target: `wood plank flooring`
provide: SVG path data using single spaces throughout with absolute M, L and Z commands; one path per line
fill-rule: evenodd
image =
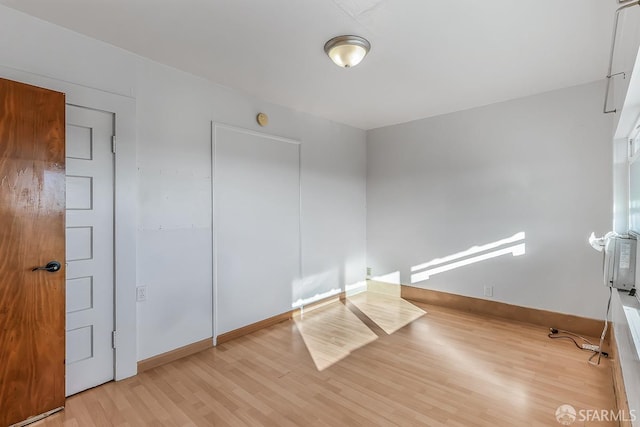
M 349 347 L 349 354 L 318 370 L 295 321 L 284 322 L 166 365 L 148 371 L 128 380 L 104 385 L 68 398 L 65 412 L 50 417 L 33 426 L 355 426 L 560 426 L 554 415 L 559 405 L 568 404 L 577 409 L 615 410 L 611 369 L 607 360 L 595 368 L 586 362 L 589 354 L 562 340 L 550 340 L 544 327 L 469 314 L 445 308 L 415 304 L 427 313 L 389 335 L 381 328 L 371 328 L 377 338 L 363 345 Z M 312 314 L 318 319 L 330 310 L 353 309 L 348 299 L 344 306 L 329 305 Z M 614 426 L 616 422 L 578 421 L 572 425 Z M 327 335 L 319 322 L 303 331 Z M 334 321 L 333 316 L 324 316 L 327 323 Z M 354 314 L 361 319 L 364 311 Z
M 301 335 L 309 352 L 318 370 L 322 370 L 347 357 L 354 351 L 376 340 L 378 336 L 345 305 L 340 303 L 336 303 L 318 310 L 314 310 L 302 316 L 296 316 L 294 320 L 298 331 Z
M 388 334 L 391 334 L 425 314 L 425 311 L 413 304 L 397 296 L 372 292 L 363 292 L 348 298 L 348 301 L 357 307 L 361 312 L 375 323 Z

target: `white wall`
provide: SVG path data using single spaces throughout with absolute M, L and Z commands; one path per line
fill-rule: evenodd
M 135 97 L 137 108 L 138 186 L 138 283 L 148 285 L 148 301 L 138 304 L 138 356 L 139 360 L 212 336 L 212 297 L 211 130 L 211 121 L 257 130 L 255 116 L 260 110 L 270 115 L 270 125 L 262 131 L 302 141 L 302 245 L 304 289 L 299 292 L 302 298 L 312 297 L 365 279 L 365 132 L 260 101 L 251 97 L 182 72 L 139 57 L 122 50 L 0 6 L 0 65 L 122 95 Z
M 613 115 L 614 127 L 618 129 L 616 133 L 616 138 L 625 137 L 635 124 L 640 108 L 637 97 L 627 98 L 633 89 L 632 74 L 636 74 L 634 70 L 637 66 L 636 61 L 640 44 L 640 7 L 635 6 L 624 9 L 620 12 L 611 72 L 614 77 L 611 78 L 611 86 L 607 104 L 607 111 L 617 110 Z M 628 114 L 624 115 L 619 114 L 624 110 L 630 113 L 633 109 L 633 115 Z M 638 82 L 634 85 L 636 90 Z
M 516 257 L 505 255 L 437 274 L 413 285 L 463 295 L 483 298 L 483 285 L 495 286 L 493 299 L 507 303 L 603 319 L 606 302 L 606 291 L 601 278 L 602 258 L 586 243 L 589 233 L 603 234 L 612 228 L 612 116 L 602 114 L 603 81 L 507 102 L 369 131 L 367 137 L 367 262 L 375 276 L 399 271 L 402 284 L 411 284 L 410 267 L 428 261 L 525 232 L 526 255 Z

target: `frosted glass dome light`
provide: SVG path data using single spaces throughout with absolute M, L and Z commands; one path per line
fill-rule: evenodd
M 332 60 L 335 64 L 341 67 L 348 68 L 358 65 L 370 50 L 370 43 L 365 39 L 361 37 L 352 35 L 344 35 L 333 38 L 325 43 L 324 49 L 326 53 Z

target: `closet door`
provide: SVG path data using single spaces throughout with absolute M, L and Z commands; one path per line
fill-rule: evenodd
M 217 333 L 224 333 L 291 310 L 292 289 L 299 280 L 300 271 L 300 144 L 294 141 L 246 130 L 214 125 L 214 272 L 217 302 Z

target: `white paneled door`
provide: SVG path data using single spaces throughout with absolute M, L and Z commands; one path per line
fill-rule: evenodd
M 113 114 L 69 105 L 66 111 L 66 242 L 67 273 L 66 278 L 66 394 L 68 396 L 114 379 L 114 354 L 112 341 L 114 302 L 113 221 L 113 173 L 114 168 L 112 148 Z

